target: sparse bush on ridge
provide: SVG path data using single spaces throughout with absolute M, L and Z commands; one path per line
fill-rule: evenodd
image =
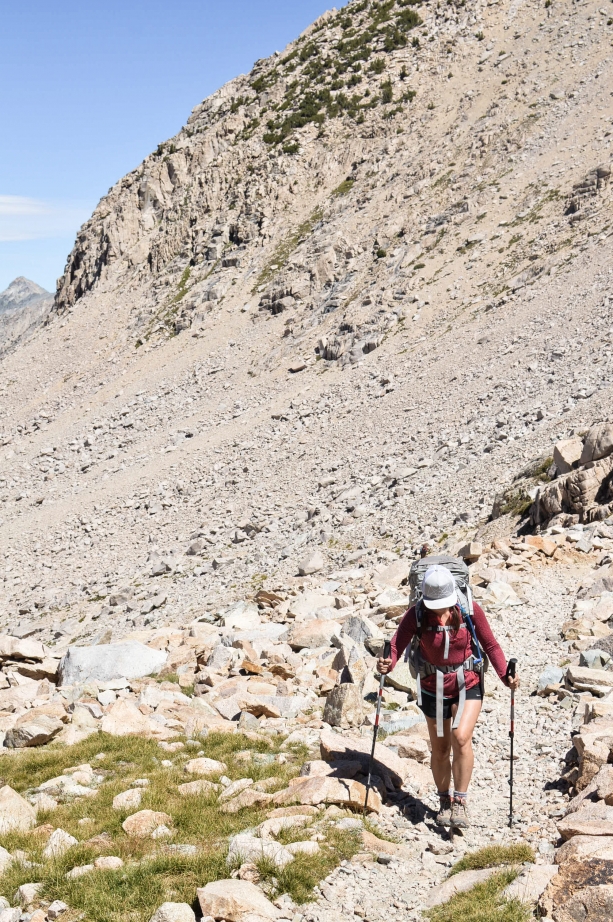
M 383 3 L 361 4 L 354 8 L 341 11 L 334 20 L 328 21 L 325 25 L 340 25 L 344 35 L 334 46 L 334 55 L 325 54 L 316 36 L 324 24 L 312 33 L 300 49 L 295 49 L 280 62 L 288 74 L 295 72 L 301 67 L 297 78 L 286 88 L 283 100 L 272 108 L 279 114 L 268 121 L 263 140 L 270 146 L 284 145 L 284 152 L 288 153 L 286 142 L 294 132 L 308 124 L 322 125 L 326 120 L 345 115 L 357 121 L 363 121 L 363 108 L 373 108 L 379 100 L 363 103 L 365 95 L 355 94 L 348 98 L 342 91 L 343 86 L 353 88 L 363 80 L 357 73 L 373 54 L 373 47 L 381 38 L 386 54 L 408 45 L 407 33 L 420 24 L 422 20 L 412 7 L 412 0 L 388 0 Z M 279 79 L 279 64 L 251 82 L 251 88 L 259 94 L 272 87 Z M 374 74 L 382 74 L 386 66 L 385 58 L 376 57 L 367 70 Z M 382 101 L 387 104 L 393 100 L 393 91 L 389 80 L 383 89 Z M 351 68 L 354 72 L 345 82 L 339 78 Z M 366 18 L 356 25 L 358 13 L 367 12 Z M 420 42 L 413 40 L 412 45 L 417 50 Z

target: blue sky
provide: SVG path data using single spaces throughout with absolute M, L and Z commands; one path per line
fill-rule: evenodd
M 24 275 L 53 291 L 72 247 L 77 230 L 109 188 L 160 143 L 180 130 L 194 105 L 237 74 L 248 72 L 255 60 L 282 48 L 333 3 L 317 0 L 181 0 L 163 3 L 156 0 L 28 0 L 27 4 L 0 0 L 3 42 L 0 58 L 0 123 L 3 132 L 0 147 L 0 292 L 18 275 Z

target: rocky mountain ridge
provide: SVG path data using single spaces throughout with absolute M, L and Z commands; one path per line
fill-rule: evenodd
M 265 60 L 196 108 L 184 130 L 113 188 L 81 231 L 57 294 L 55 320 L 2 364 L 0 515 L 5 554 L 4 605 L 28 618 L 47 604 L 64 613 L 105 582 L 121 586 L 144 570 L 150 552 L 175 559 L 195 533 L 204 535 L 204 592 L 212 608 L 255 581 L 289 577 L 304 549 L 319 545 L 334 567 L 343 544 L 402 549 L 427 538 L 458 537 L 485 520 L 502 485 L 561 437 L 607 416 L 610 363 L 607 166 L 610 135 L 599 108 L 609 81 L 607 21 L 595 6 L 579 5 L 555 12 L 530 3 L 432 7 L 353 4 L 324 18 L 281 55 Z M 408 12 L 422 18 L 406 31 L 395 31 L 394 22 Z M 362 96 L 358 108 L 344 108 L 350 83 Z M 10 576 L 26 564 L 33 577 Z

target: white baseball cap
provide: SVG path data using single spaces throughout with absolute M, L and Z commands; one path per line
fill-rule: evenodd
M 457 593 L 454 579 L 450 571 L 440 565 L 432 565 L 425 573 L 422 584 L 422 590 L 424 605 L 429 609 L 441 609 L 451 607 L 457 604 Z

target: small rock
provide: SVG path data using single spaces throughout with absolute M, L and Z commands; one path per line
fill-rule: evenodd
M 162 825 L 172 825 L 172 818 L 164 812 L 148 810 L 143 810 L 129 816 L 122 824 L 122 827 L 128 836 L 138 838 L 150 837 L 157 828 Z
M 53 920 L 57 918 L 69 908 L 67 904 L 60 900 L 54 900 L 50 905 L 47 910 L 47 915 L 49 920 Z
M 5 785 L 0 790 L 0 834 L 15 830 L 24 833 L 36 825 L 36 810 L 24 798 L 9 786 Z
M 191 907 L 186 903 L 180 903 L 166 902 L 161 905 L 151 917 L 150 922 L 195 922 L 195 915 Z
M 22 908 L 26 908 L 34 903 L 40 890 L 41 890 L 44 885 L 40 883 L 29 883 L 23 884 L 18 888 L 13 897 L 13 902 L 18 903 Z
M 554 445 L 553 454 L 553 461 L 560 475 L 566 474 L 578 466 L 583 449 L 583 443 L 581 439 L 569 439 L 559 441 Z
M 300 841 L 289 844 L 284 848 L 292 855 L 312 855 L 317 854 L 320 850 L 320 845 L 315 841 L 308 840 L 306 841 Z
M 99 644 L 92 646 L 70 646 L 61 661 L 59 669 L 60 685 L 75 685 L 93 681 L 105 682 L 124 677 L 129 679 L 142 677 L 157 673 L 166 661 L 167 656 L 165 652 L 153 649 L 137 641 L 127 641 L 114 644 Z
M 6 907 L 0 911 L 0 922 L 19 922 L 22 912 L 20 908 L 10 908 Z
M 227 864 L 233 864 L 236 860 L 254 862 L 266 859 L 273 863 L 277 868 L 283 868 L 293 860 L 292 854 L 286 850 L 284 846 L 274 840 L 258 838 L 246 833 L 242 833 L 231 837 L 227 858 Z
M 178 785 L 178 791 L 183 796 L 196 796 L 200 794 L 215 794 L 219 792 L 221 785 L 203 779 L 185 783 Z
M 94 862 L 94 868 L 98 870 L 116 870 L 124 866 L 123 860 L 117 856 L 104 856 L 97 858 Z
M 58 718 L 42 714 L 29 719 L 24 714 L 25 719 L 23 723 L 12 728 L 7 731 L 4 742 L 5 747 L 10 749 L 36 747 L 49 742 L 63 729 L 64 723 Z
M 30 800 L 38 812 L 39 811 L 48 811 L 56 809 L 59 802 L 49 795 L 43 792 L 40 792 L 35 794 L 31 795 Z
M 524 903 L 536 905 L 541 896 L 552 880 L 558 873 L 558 867 L 554 865 L 533 865 L 525 868 L 513 882 L 507 886 L 503 892 L 507 899 L 517 898 Z
M 337 686 L 328 694 L 322 720 L 334 727 L 340 727 L 344 729 L 361 726 L 365 715 L 363 698 L 360 686 L 350 683 L 346 683 Z
M 67 879 L 74 879 L 94 871 L 94 864 L 86 864 L 88 865 L 78 866 L 74 868 L 65 875 Z
M 297 567 L 299 576 L 311 575 L 319 571 L 324 567 L 325 563 L 323 556 L 320 551 L 316 550 L 306 556 L 298 563 Z
M 184 772 L 200 775 L 219 775 L 227 771 L 227 765 L 220 761 L 204 757 L 189 760 L 185 765 Z
M 7 869 L 14 859 L 10 852 L 9 852 L 4 848 L 0 846 L 0 874 L 3 874 Z M 0 905 L 0 909 L 2 908 Z
M 559 685 L 563 680 L 565 673 L 564 669 L 553 665 L 549 665 L 545 669 L 539 676 L 537 689 L 539 693 L 545 691 L 550 685 Z
M 260 879 L 260 874 L 256 865 L 250 862 L 242 864 L 238 872 L 239 879 L 248 881 L 255 884 L 259 883 Z
M 142 799 L 142 791 L 136 788 L 127 790 L 115 796 L 112 803 L 113 809 L 119 811 L 125 810 L 127 811 L 136 809 L 140 806 Z
M 454 875 L 431 890 L 425 901 L 426 908 L 432 908 L 448 901 L 457 893 L 465 892 L 474 886 L 484 882 L 493 874 L 499 871 L 498 866 L 481 870 L 472 870 L 462 871 Z
M 463 558 L 467 563 L 472 563 L 478 560 L 483 553 L 483 547 L 481 543 L 472 541 L 466 544 L 457 552 L 457 556 Z
M 597 649 L 592 649 L 590 650 L 582 651 L 580 655 L 579 665 L 593 669 L 603 669 L 611 660 L 611 656 L 607 653 Z
M 47 859 L 53 857 L 59 857 L 66 853 L 69 849 L 78 844 L 78 840 L 60 828 L 57 828 L 51 835 L 43 852 L 43 856 Z

